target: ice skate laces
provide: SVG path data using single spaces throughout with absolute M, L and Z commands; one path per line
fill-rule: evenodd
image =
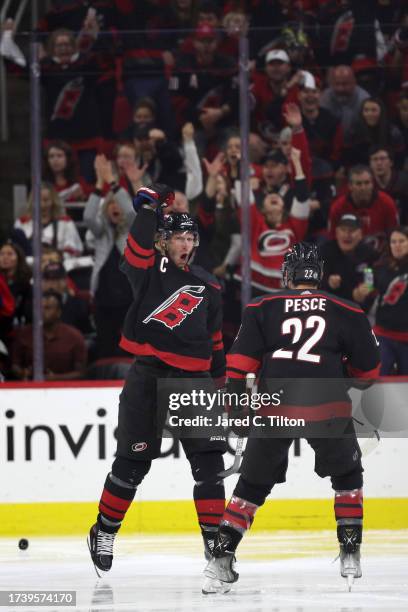
M 113 546 L 116 533 L 108 533 L 103 531 L 99 528 L 97 536 L 97 555 L 108 555 L 113 556 Z

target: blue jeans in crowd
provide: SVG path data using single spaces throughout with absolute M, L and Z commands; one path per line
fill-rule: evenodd
M 380 374 L 384 376 L 391 375 L 395 373 L 399 375 L 408 375 L 408 342 L 403 342 L 380 336 L 378 339 L 380 344 L 381 366 Z M 394 365 L 397 365 L 397 372 L 394 371 Z

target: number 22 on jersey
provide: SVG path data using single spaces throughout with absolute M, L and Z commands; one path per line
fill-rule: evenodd
M 325 331 L 326 323 L 323 317 L 316 315 L 311 315 L 304 321 L 297 317 L 289 318 L 283 321 L 281 335 L 292 335 L 291 344 L 296 344 L 300 341 L 305 330 L 313 329 L 314 331 L 311 336 L 295 351 L 283 349 L 279 349 L 273 352 L 271 356 L 272 359 L 292 359 L 319 364 L 322 356 L 317 353 L 311 352 L 322 337 Z

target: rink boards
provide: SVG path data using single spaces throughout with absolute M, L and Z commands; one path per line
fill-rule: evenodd
M 3 385 L 0 391 L 0 535 L 61 534 L 83 533 L 94 519 L 101 490 L 115 454 L 118 397 L 121 389 L 121 384 L 70 385 L 54 384 L 24 386 Z M 130 532 L 179 532 L 196 530 L 196 516 L 191 497 L 193 483 L 188 463 L 178 442 L 170 437 L 163 441 L 162 450 L 164 456 L 155 461 L 151 471 L 139 489 L 136 500 L 128 514 L 123 530 Z M 256 530 L 296 529 L 307 530 L 334 528 L 330 480 L 318 478 L 313 470 L 314 455 L 306 442 L 302 440 L 299 447 L 291 447 L 287 483 L 275 487 L 269 500 L 257 515 Z M 408 461 L 408 446 L 405 438 L 383 438 L 377 448 L 364 458 L 365 474 L 365 526 L 372 529 L 408 529 L 408 480 L 406 476 Z M 232 492 L 237 476 L 226 480 L 227 496 Z M 226 465 L 231 465 L 233 456 L 232 452 L 226 455 Z

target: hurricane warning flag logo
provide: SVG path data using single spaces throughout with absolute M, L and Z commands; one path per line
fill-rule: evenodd
M 181 324 L 199 305 L 204 298 L 198 294 L 204 292 L 205 286 L 196 286 L 186 285 L 176 291 L 142 321 L 146 324 L 153 320 L 157 321 L 172 329 Z
M 394 305 L 398 302 L 405 292 L 407 288 L 408 284 L 408 275 L 404 274 L 396 277 L 389 285 L 386 292 L 383 297 L 382 302 L 383 304 Z

